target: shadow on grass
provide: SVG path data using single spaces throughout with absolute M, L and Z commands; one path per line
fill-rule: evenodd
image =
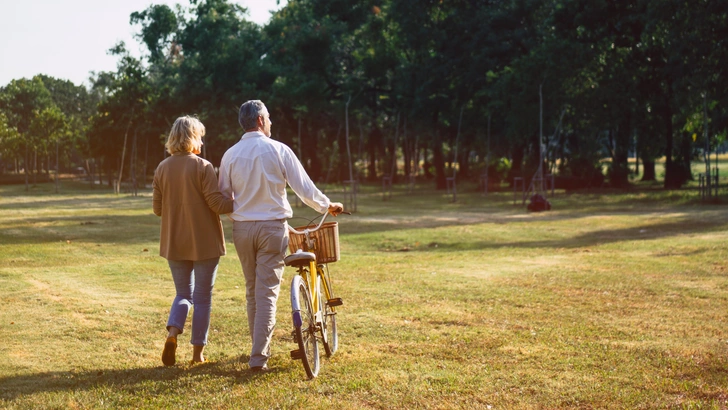
M 680 191 L 662 191 L 644 196 L 622 195 L 606 192 L 558 195 L 555 199 L 555 211 L 534 215 L 529 214 L 524 207 L 510 205 L 510 193 L 498 193 L 486 198 L 477 193 L 463 193 L 463 203 L 450 204 L 438 193 L 432 190 L 408 194 L 401 192 L 389 201 L 378 201 L 375 194 L 369 194 L 367 202 L 361 204 L 361 213 L 337 218 L 341 235 L 459 226 L 487 223 L 500 224 L 554 221 L 569 221 L 595 215 L 605 216 L 630 214 L 636 216 L 666 212 L 680 212 L 686 215 L 685 221 L 663 225 L 652 225 L 620 230 L 602 230 L 563 240 L 538 240 L 529 242 L 501 243 L 470 242 L 441 244 L 437 249 L 475 249 L 510 246 L 515 247 L 577 247 L 625 240 L 646 239 L 725 228 L 726 218 L 720 217 L 709 220 L 702 214 L 707 208 L 682 201 L 677 205 L 669 199 L 686 199 L 688 193 Z M 29 203 L 1 203 L 0 210 L 23 209 L 24 213 L 18 218 L 5 222 L 0 230 L 0 243 L 37 244 L 70 240 L 79 242 L 132 244 L 159 240 L 159 218 L 152 214 L 150 197 L 114 196 L 102 191 L 97 196 L 92 189 L 76 197 L 35 196 Z M 297 218 L 289 223 L 293 226 L 303 226 L 314 213 L 305 208 L 293 210 Z M 43 216 L 32 217 L 32 210 L 67 210 L 75 213 L 70 216 L 53 216 L 45 211 Z M 143 215 L 118 215 L 118 210 L 149 211 Z M 722 207 L 713 205 L 708 209 L 712 212 L 723 212 Z M 225 230 L 227 239 L 232 236 L 227 224 Z
M 159 218 L 151 213 L 144 215 L 113 215 L 41 217 L 20 218 L 4 224 L 0 232 L 0 244 L 43 244 L 69 240 L 73 242 L 134 244 L 138 243 L 155 242 L 159 240 Z M 437 250 L 467 250 L 509 247 L 532 248 L 548 247 L 565 248 L 575 248 L 622 241 L 659 239 L 672 236 L 696 234 L 728 230 L 728 222 L 725 217 L 707 218 L 695 217 L 683 217 L 680 221 L 639 225 L 629 228 L 609 230 L 599 230 L 564 239 L 549 239 L 513 242 L 468 241 L 465 237 L 462 242 L 438 242 Z M 354 216 L 338 217 L 341 235 L 397 231 L 402 230 L 430 230 L 435 228 L 487 224 L 529 223 L 530 219 L 512 218 L 512 215 L 494 215 L 479 217 L 471 212 L 470 216 L 461 214 L 462 219 L 425 217 L 400 220 L 396 218 L 386 222 L 362 219 L 357 221 Z M 538 221 L 575 221 L 591 214 L 561 213 L 538 216 Z M 290 221 L 292 226 L 305 225 L 307 219 L 300 218 Z M 228 224 L 224 221 L 226 238 L 232 238 Z M 601 217 L 612 214 L 600 212 Z
M 22 208 L 23 210 L 38 209 L 51 209 L 58 210 L 65 209 L 74 210 L 99 208 L 104 209 L 140 209 L 147 206 L 151 213 L 152 205 L 152 200 L 150 195 L 140 196 L 135 197 L 123 194 L 115 196 L 99 193 L 99 197 L 90 192 L 81 197 L 67 198 L 60 198 L 49 195 L 33 197 L 33 200 L 20 203 L 16 202 L 11 202 L 0 204 L 0 210 L 10 210 Z
M 113 215 L 41 217 L 29 218 L 19 218 L 8 223 L 4 223 L 0 232 L 0 244 L 42 244 L 69 240 L 75 242 L 100 243 L 115 243 L 132 244 L 159 240 L 159 218 L 150 211 L 149 215 Z
M 433 252 L 463 251 L 505 248 L 564 248 L 569 249 L 582 248 L 626 241 L 649 240 L 663 239 L 669 237 L 681 235 L 703 234 L 713 232 L 719 232 L 728 230 L 728 223 L 717 224 L 713 221 L 701 220 L 685 220 L 685 221 L 637 226 L 630 228 L 594 231 L 566 239 L 548 239 L 532 241 L 508 242 L 482 241 L 448 242 L 437 242 L 421 248 L 407 249 L 416 251 Z M 405 251 L 405 249 L 392 249 L 392 251 Z M 694 251 L 693 253 L 700 253 L 703 251 Z
M 253 380 L 268 375 L 249 371 L 246 365 L 240 364 L 240 359 L 235 358 L 191 366 L 187 365 L 180 365 L 169 367 L 138 368 L 117 370 L 103 369 L 99 370 L 46 372 L 37 374 L 13 376 L 0 378 L 0 399 L 11 401 L 15 400 L 22 396 L 44 393 L 85 390 L 90 390 L 102 387 L 110 387 L 116 390 L 127 391 L 133 394 L 137 386 L 146 382 L 165 382 L 185 378 L 208 377 L 230 379 L 237 383 L 247 383 Z M 157 394 L 177 388 L 175 384 L 165 383 L 157 383 L 154 388 Z M 272 368 L 270 373 L 275 373 L 277 368 Z

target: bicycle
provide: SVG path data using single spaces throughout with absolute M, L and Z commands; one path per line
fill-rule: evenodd
M 294 329 L 293 336 L 298 345 L 298 349 L 290 351 L 291 359 L 301 360 L 309 380 L 315 378 L 320 370 L 320 358 L 317 340 L 321 340 L 327 357 L 333 356 L 338 347 L 338 336 L 336 318 L 336 307 L 343 305 L 342 299 L 334 296 L 329 273 L 328 264 L 340 260 L 338 234 L 338 222 L 324 223 L 329 213 L 325 213 L 318 224 L 295 228 L 288 227 L 290 233 L 289 244 L 290 254 L 284 259 L 285 265 L 295 267 L 297 271 L 291 282 L 290 296 Z

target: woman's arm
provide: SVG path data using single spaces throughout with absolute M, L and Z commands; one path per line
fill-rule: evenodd
M 233 199 L 225 196 L 218 190 L 218 181 L 213 167 L 211 163 L 207 162 L 205 165 L 203 170 L 202 183 L 203 194 L 208 206 L 217 214 L 230 214 L 233 210 Z
M 162 193 L 160 185 L 158 178 L 159 169 L 155 173 L 153 181 L 153 210 L 154 214 L 161 217 L 162 215 Z

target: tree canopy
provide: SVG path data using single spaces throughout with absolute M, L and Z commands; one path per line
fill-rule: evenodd
M 95 73 L 91 90 L 45 76 L 14 81 L 0 89 L 0 138 L 8 141 L 3 156 L 22 155 L 23 143 L 35 149 L 55 133 L 46 128 L 56 120 L 84 154 L 105 164 L 108 173 L 120 168 L 123 152 L 143 140 L 149 158 L 163 158 L 162 140 L 177 115 L 196 114 L 208 128 L 204 155 L 215 164 L 242 132 L 237 125 L 237 109 L 245 100 L 260 99 L 267 103 L 273 119 L 273 136 L 296 149 L 313 178 L 328 181 L 349 179 L 344 145 L 350 141 L 359 177 L 374 179 L 398 170 L 401 177 L 410 174 L 421 161 L 440 189 L 457 165 L 459 178 L 477 178 L 479 168 L 496 166 L 500 158 L 510 158 L 512 176 L 530 177 L 539 164 L 542 143 L 546 148 L 545 165 L 562 176 L 583 179 L 601 171 L 600 159 L 611 157 L 607 178 L 614 187 L 629 184 L 628 157 L 636 153 L 644 167 L 644 179 L 655 178 L 654 162 L 663 156 L 666 162 L 665 187 L 679 187 L 690 178 L 690 163 L 704 147 L 722 143 L 728 128 L 727 66 L 728 3 L 711 1 L 637 0 L 624 2 L 573 0 L 361 0 L 289 0 L 263 28 L 247 20 L 245 8 L 226 0 L 192 0 L 185 6 L 152 5 L 129 16 L 148 52 L 140 59 L 132 57 L 121 43 L 111 50 L 119 59 L 117 72 Z M 543 127 L 539 126 L 540 94 L 543 102 Z M 37 116 L 47 127 L 31 124 Z M 398 157 L 405 167 L 392 166 Z

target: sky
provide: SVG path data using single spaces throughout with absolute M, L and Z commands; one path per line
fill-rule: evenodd
M 91 71 L 116 71 L 117 58 L 107 54 L 107 50 L 123 40 L 131 54 L 139 58 L 144 47 L 133 37 L 139 28 L 129 24 L 129 17 L 132 12 L 145 10 L 150 4 L 165 4 L 172 6 L 178 3 L 187 8 L 189 0 L 0 0 L 0 87 L 7 85 L 12 79 L 31 78 L 39 73 L 62 79 L 70 80 L 78 85 L 89 85 L 88 79 Z M 229 0 L 248 9 L 248 19 L 263 26 L 270 19 L 270 10 L 278 10 L 286 4 L 287 0 L 263 0 Z

